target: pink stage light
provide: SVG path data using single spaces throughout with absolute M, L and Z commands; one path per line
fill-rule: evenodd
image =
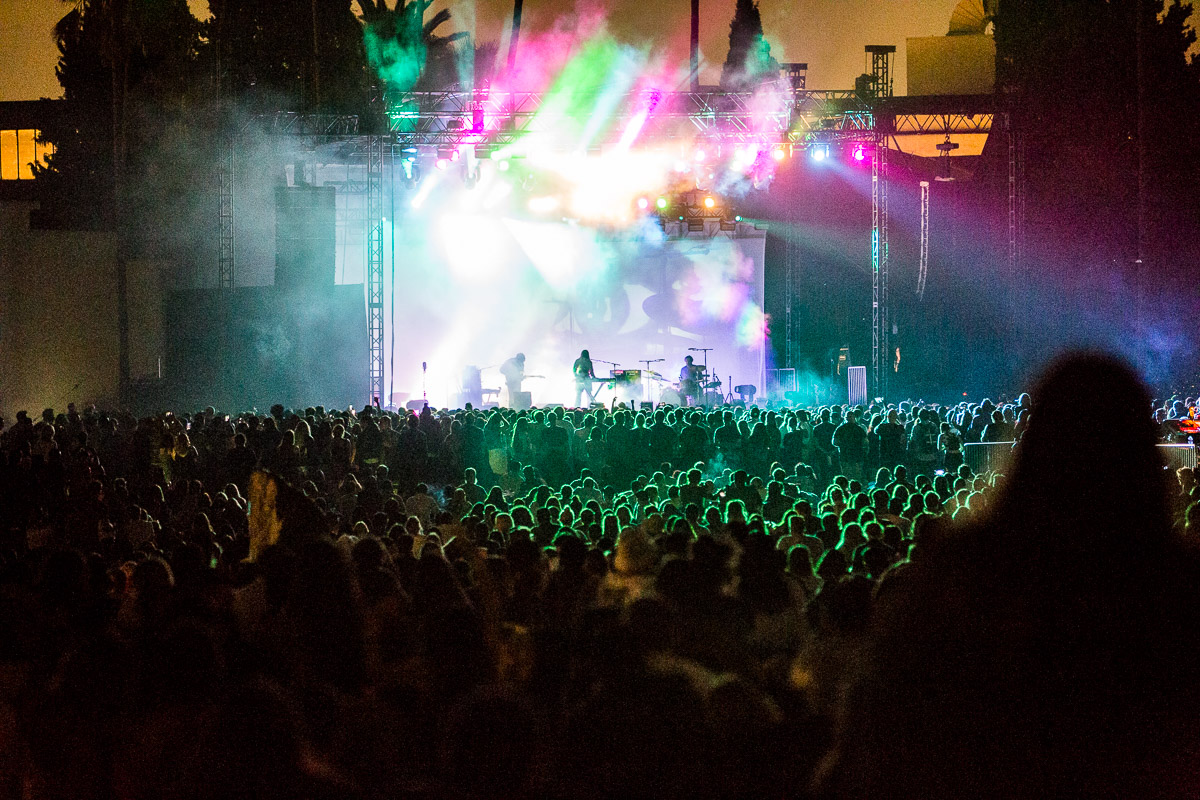
M 853 153 L 853 159 L 857 162 L 861 162 L 865 160 L 866 156 L 865 148 L 861 143 L 855 146 Z
M 436 168 L 440 170 L 444 170 L 448 168 L 449 164 L 449 160 L 445 158 L 439 158 L 435 163 Z
M 637 201 L 637 206 L 639 210 L 645 210 L 649 207 L 649 202 L 648 198 L 644 197 L 639 197 Z

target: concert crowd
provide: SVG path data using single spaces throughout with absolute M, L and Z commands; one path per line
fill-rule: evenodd
M 1029 394 L 1008 402 L 799 407 L 471 409 L 401 413 L 313 408 L 230 415 L 215 409 L 140 419 L 90 408 L 18 416 L 0 435 L 0 795 L 27 798 L 415 797 L 419 798 L 784 797 L 1200 797 L 1199 491 L 1192 468 L 1166 469 L 1157 448 L 1170 421 L 1188 417 L 1192 400 L 1156 405 L 1126 366 L 1106 356 L 1082 353 L 1056 361 Z M 1005 454 L 1003 473 L 964 463 L 965 446 L 982 441 Z

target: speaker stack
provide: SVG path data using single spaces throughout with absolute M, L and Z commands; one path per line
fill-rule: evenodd
M 332 287 L 335 282 L 336 256 L 336 202 L 335 187 L 299 185 L 276 188 L 276 249 L 275 286 L 286 289 Z

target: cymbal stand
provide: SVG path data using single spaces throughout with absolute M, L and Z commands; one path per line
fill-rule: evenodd
M 702 352 L 704 361 L 704 385 L 709 382 L 707 361 L 708 353 L 716 348 L 691 348 L 689 349 Z M 700 389 L 700 394 L 698 401 L 701 406 L 707 406 L 708 386 L 702 385 Z
M 637 363 L 642 363 L 645 367 L 643 374 L 643 381 L 646 391 L 646 399 L 655 404 L 656 402 L 654 397 L 653 386 L 654 382 L 651 377 L 651 364 L 658 363 L 666 360 L 661 358 L 659 359 L 653 359 L 641 360 Z

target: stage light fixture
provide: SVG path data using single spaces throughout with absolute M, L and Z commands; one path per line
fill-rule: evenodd
M 645 197 L 639 197 L 637 200 L 637 206 L 639 210 L 646 210 L 649 206 L 649 200 Z
M 866 159 L 866 147 L 861 143 L 854 146 L 852 154 L 854 161 L 861 162 Z
M 702 149 L 697 149 L 694 154 L 694 158 L 697 163 L 701 163 L 705 161 L 707 156 L 706 152 Z
M 785 149 L 781 146 L 777 146 L 772 149 L 772 158 L 776 161 L 782 161 L 786 157 L 786 153 Z
M 659 210 L 665 210 L 668 206 L 668 201 L 666 197 L 659 197 L 656 202 L 656 205 Z
M 450 162 L 449 159 L 443 158 L 438 158 L 435 163 L 435 167 L 440 170 L 446 170 L 448 167 Z
M 510 168 L 510 162 L 506 160 L 504 161 L 500 161 L 498 165 L 498 169 L 502 172 L 507 172 Z
M 715 201 L 712 196 L 706 196 L 703 202 L 706 209 L 711 209 L 715 207 Z
M 821 162 L 825 161 L 829 154 L 828 148 L 828 144 L 816 144 L 812 146 L 810 151 L 812 159 L 817 162 Z
M 736 215 L 734 219 L 735 221 L 740 223 L 742 221 L 742 217 L 740 215 Z

